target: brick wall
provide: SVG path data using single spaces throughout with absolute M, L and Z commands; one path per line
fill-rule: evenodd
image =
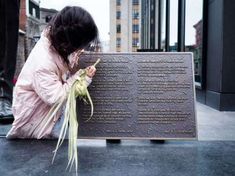
M 26 23 L 27 19 L 26 12 L 26 0 L 20 0 L 20 15 L 19 24 L 19 28 L 24 31 L 26 31 Z

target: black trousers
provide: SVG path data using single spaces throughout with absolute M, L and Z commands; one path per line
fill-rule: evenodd
M 16 62 L 17 52 L 18 40 L 19 18 L 19 14 L 20 0 L 0 0 L 0 97 L 6 97 L 11 98 L 12 96 L 12 83 L 14 76 Z

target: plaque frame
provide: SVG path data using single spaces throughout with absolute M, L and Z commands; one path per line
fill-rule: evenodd
M 161 52 L 163 53 L 155 52 L 147 52 L 127 53 L 122 52 L 118 53 L 95 53 L 87 52 L 83 54 L 85 55 L 83 56 L 87 56 L 95 58 L 99 58 L 103 56 L 118 56 L 122 55 L 129 56 L 137 55 L 150 56 L 156 55 L 157 56 L 167 56 L 165 57 L 172 56 L 187 56 L 191 58 L 191 71 L 193 76 L 192 77 L 192 83 L 193 91 L 192 89 L 193 98 L 193 102 L 192 107 L 194 111 L 195 125 L 195 136 L 193 137 L 147 137 L 133 136 L 135 137 L 125 136 L 120 136 L 116 137 L 112 136 L 80 136 L 79 134 L 78 139 L 112 139 L 131 140 L 140 140 L 144 139 L 151 140 L 198 140 L 198 127 L 197 118 L 196 103 L 195 82 L 194 73 L 194 69 L 193 54 L 190 52 Z M 97 72 L 99 71 L 97 68 Z M 94 79 L 96 79 L 95 76 Z

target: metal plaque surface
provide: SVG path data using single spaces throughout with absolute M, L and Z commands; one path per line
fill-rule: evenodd
M 193 66 L 192 53 L 100 53 L 94 54 L 83 54 L 80 59 L 81 68 L 91 65 L 100 57 L 101 61 L 97 66 L 97 71 L 92 83 L 88 88 L 94 104 L 94 115 L 89 121 L 85 121 L 90 117 L 90 105 L 78 100 L 77 107 L 77 113 L 79 121 L 79 138 L 92 138 L 115 139 L 197 139 L 197 133 L 195 107 L 195 100 Z

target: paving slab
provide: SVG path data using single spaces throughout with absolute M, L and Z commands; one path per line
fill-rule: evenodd
M 196 109 L 197 108 L 198 129 L 198 140 L 203 141 L 211 141 L 215 140 L 222 141 L 231 141 L 231 140 L 235 141 L 235 112 L 231 112 L 227 111 L 225 112 L 216 110 L 210 107 L 200 103 L 197 103 Z
M 79 171 L 78 175 L 85 176 L 168 176 L 172 175 L 177 176 L 235 176 L 235 141 L 230 141 L 168 141 L 163 144 L 154 144 L 147 140 L 136 141 L 126 140 L 122 141 L 121 144 L 106 144 L 104 140 L 78 140 L 79 164 Z M 65 168 L 67 164 L 67 142 L 61 147 L 53 165 L 51 165 L 52 151 L 55 149 L 56 141 L 42 140 L 15 140 L 9 141 L 0 137 L 0 159 L 1 157 L 0 171 L 1 175 L 8 176 L 64 176 L 75 175 L 74 170 L 70 173 L 66 172 Z

